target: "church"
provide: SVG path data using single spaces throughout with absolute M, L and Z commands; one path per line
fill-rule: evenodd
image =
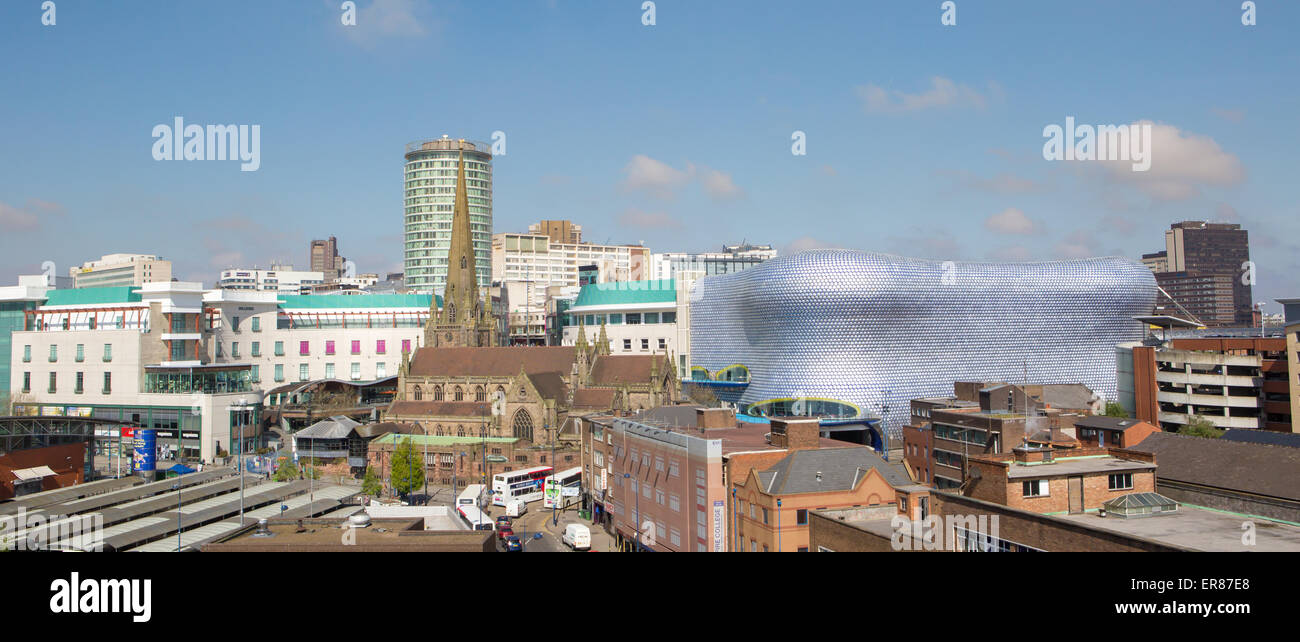
M 458 168 L 447 281 L 441 310 L 431 309 L 423 345 L 412 354 L 403 354 L 396 396 L 384 413 L 384 420 L 412 424 L 428 435 L 459 437 L 512 437 L 529 444 L 550 446 L 554 442 L 577 441 L 578 429 L 569 417 L 590 413 L 629 412 L 677 402 L 680 388 L 671 355 L 611 355 L 604 327 L 593 345 L 582 336 L 575 346 L 500 346 L 490 304 L 477 284 L 462 157 Z

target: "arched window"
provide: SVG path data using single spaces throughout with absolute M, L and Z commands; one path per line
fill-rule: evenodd
M 413 392 L 413 397 L 415 401 L 421 401 L 423 396 L 422 390 L 419 385 L 415 385 Z
M 480 385 L 476 387 L 475 394 L 475 401 L 481 403 L 486 402 L 486 392 L 484 387 Z
M 444 429 L 442 425 L 438 424 L 436 427 L 436 433 L 434 433 L 438 436 L 444 436 Z
M 462 426 L 458 426 L 457 431 L 457 436 L 460 437 L 464 437 L 465 435 L 464 427 Z
M 441 386 L 435 386 L 433 394 L 434 401 L 443 401 L 444 397 L 443 390 Z
M 533 419 L 526 409 L 521 408 L 515 413 L 512 425 L 513 436 L 516 438 L 532 441 L 533 437 Z
M 461 387 L 457 386 L 454 391 L 454 401 L 460 402 L 464 400 L 463 395 L 463 391 Z
M 503 397 L 504 397 L 505 393 L 505 391 L 504 387 L 499 385 L 496 389 L 497 394 Z
M 479 429 L 480 435 L 482 437 L 486 437 L 487 435 L 487 426 L 485 425 L 481 425 Z

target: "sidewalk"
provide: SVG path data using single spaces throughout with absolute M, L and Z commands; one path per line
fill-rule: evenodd
M 605 532 L 602 526 L 580 517 L 575 509 L 560 513 L 558 524 L 552 525 L 549 517 L 543 524 L 543 528 L 557 539 L 561 540 L 567 524 L 581 524 L 589 529 L 591 537 L 591 552 L 612 552 L 616 551 L 614 538 Z

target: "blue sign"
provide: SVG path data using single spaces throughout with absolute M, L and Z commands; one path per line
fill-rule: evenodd
M 143 473 L 153 473 L 156 469 L 156 456 L 157 452 L 156 437 L 156 431 L 152 429 L 141 429 L 136 431 L 136 436 L 134 440 L 134 449 L 132 461 L 132 468 L 134 472 Z

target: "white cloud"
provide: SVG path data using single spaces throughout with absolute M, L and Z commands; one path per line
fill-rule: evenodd
M 369 6 L 358 6 L 356 14 L 356 24 L 352 26 L 342 26 L 345 35 L 355 43 L 368 46 L 385 39 L 425 36 L 430 28 L 422 18 L 417 15 L 417 3 L 413 0 L 374 0 Z
M 888 90 L 873 84 L 859 86 L 855 89 L 863 103 L 864 109 L 869 113 L 891 113 L 910 112 L 934 108 L 967 106 L 984 109 L 989 101 L 983 94 L 968 86 L 958 84 L 947 78 L 935 76 L 930 79 L 930 89 L 919 93 L 911 94 L 898 90 Z
M 39 218 L 34 214 L 24 209 L 17 208 L 0 202 L 0 229 L 12 232 L 21 232 L 34 230 L 39 227 Z
M 1040 229 L 1024 212 L 1016 208 L 1009 208 L 990 216 L 985 222 L 986 229 L 1003 234 L 1028 235 L 1037 233 Z
M 1175 126 L 1144 121 L 1131 124 L 1130 128 L 1149 124 L 1151 140 L 1146 143 L 1150 158 L 1150 168 L 1146 171 L 1133 171 L 1133 162 L 1128 160 L 1098 161 L 1106 170 L 1106 176 L 1113 181 L 1129 184 L 1156 200 L 1184 200 L 1200 194 L 1201 188 L 1206 186 L 1229 187 L 1241 184 L 1245 179 L 1244 167 L 1236 156 L 1225 151 L 1210 137 L 1181 131 Z
M 744 196 L 744 192 L 734 183 L 730 174 L 706 168 L 702 173 L 701 181 L 704 191 L 715 201 L 733 200 Z
M 624 169 L 626 176 L 622 184 L 624 189 L 645 192 L 657 198 L 668 199 L 675 197 L 678 190 L 693 178 L 696 170 L 689 162 L 685 170 L 678 170 L 667 164 L 644 155 L 637 154 Z

